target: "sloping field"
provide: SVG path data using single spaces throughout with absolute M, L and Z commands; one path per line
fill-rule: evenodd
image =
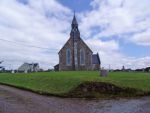
M 41 94 L 68 97 L 91 97 L 120 96 L 126 96 L 145 95 L 149 95 L 150 93 L 150 73 L 146 73 L 126 72 L 111 72 L 108 77 L 101 77 L 99 76 L 99 72 L 93 71 L 68 71 L 64 72 L 52 72 L 32 73 L 28 74 L 20 73 L 15 74 L 5 73 L 0 73 L 0 83 L 9 85 L 28 90 Z

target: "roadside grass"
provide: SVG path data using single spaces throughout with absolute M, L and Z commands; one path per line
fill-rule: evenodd
M 63 71 L 61 72 L 47 72 L 31 73 L 27 74 L 23 73 L 17 73 L 13 74 L 9 73 L 0 73 L 0 83 L 9 85 L 25 89 L 31 90 L 38 93 L 43 94 L 48 94 L 62 96 L 68 93 L 77 87 L 81 84 L 85 82 L 101 82 L 113 84 L 119 87 L 124 88 L 133 88 L 137 90 L 141 91 L 145 93 L 149 93 L 150 95 L 150 73 L 130 72 L 110 72 L 108 77 L 101 77 L 99 76 L 99 72 L 95 71 Z

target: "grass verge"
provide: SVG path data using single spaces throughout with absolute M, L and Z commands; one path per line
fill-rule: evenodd
M 53 72 L 35 73 L 25 74 L 21 73 L 15 74 L 1 73 L 0 76 L 0 82 L 1 84 L 5 84 L 19 88 L 46 95 L 51 95 L 65 97 L 106 97 L 129 96 L 134 96 L 149 95 L 150 93 L 150 74 L 148 73 L 125 72 L 111 72 L 108 77 L 99 77 L 99 72 L 93 71 L 69 71 L 65 72 Z

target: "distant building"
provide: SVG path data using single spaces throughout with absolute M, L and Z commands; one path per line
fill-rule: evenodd
M 142 69 L 135 69 L 136 72 L 144 72 L 144 68 L 140 68 Z
M 54 66 L 54 71 L 59 71 L 59 64 L 58 64 Z
M 22 72 L 26 73 L 31 72 L 38 72 L 40 70 L 39 65 L 38 63 L 26 63 L 22 64 L 18 69 L 18 72 Z
M 78 28 L 78 24 L 75 15 L 74 15 L 71 26 L 72 28 L 70 33 L 70 37 L 63 47 L 61 49 L 58 54 L 59 54 L 59 65 L 56 65 L 54 68 L 58 69 L 59 66 L 59 70 L 99 70 L 100 68 L 100 63 L 101 65 L 100 59 L 98 53 L 97 54 L 93 54 L 92 50 L 88 47 L 88 45 L 84 42 L 80 36 L 80 32 Z
M 99 70 L 100 69 L 100 65 L 101 61 L 100 60 L 98 52 L 97 54 L 93 54 L 92 57 L 92 70 Z

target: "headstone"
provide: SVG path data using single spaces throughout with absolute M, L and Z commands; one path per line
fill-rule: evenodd
M 106 69 L 102 68 L 100 72 L 100 76 L 103 77 L 107 77 L 108 75 L 108 71 Z
M 28 73 L 27 69 L 26 71 L 25 69 L 24 73 Z
M 13 71 L 12 69 L 11 73 L 15 73 L 14 69 Z

